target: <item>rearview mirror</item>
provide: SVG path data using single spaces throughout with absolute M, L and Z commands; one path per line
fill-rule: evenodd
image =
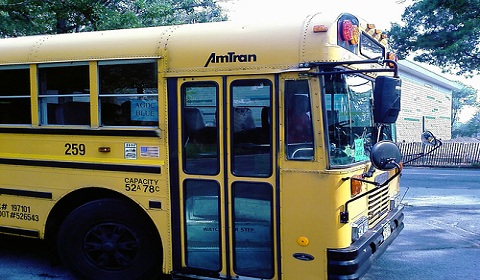
M 374 100 L 374 119 L 375 123 L 391 124 L 396 122 L 400 109 L 401 84 L 401 80 L 398 78 L 386 76 L 380 76 L 375 79 Z

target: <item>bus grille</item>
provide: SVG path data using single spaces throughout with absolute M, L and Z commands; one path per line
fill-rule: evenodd
M 379 223 L 387 214 L 389 210 L 389 203 L 390 199 L 389 194 L 389 186 L 387 185 L 380 188 L 368 196 L 368 209 L 369 227 L 372 227 Z

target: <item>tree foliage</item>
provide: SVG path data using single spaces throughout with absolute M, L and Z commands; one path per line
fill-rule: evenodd
M 167 25 L 186 23 L 218 21 L 226 20 L 226 16 L 222 14 L 221 8 L 212 0 L 78 0 L 0 0 L 0 37 L 14 37 L 28 35 L 91 31 L 127 28 Z
M 468 122 L 464 124 L 460 124 L 456 127 L 454 129 L 452 132 L 452 136 L 455 137 L 475 137 L 480 138 L 480 110 L 476 112 L 476 113 Z
M 476 101 L 477 95 L 477 90 L 472 87 L 464 85 L 464 87 L 458 90 L 454 90 L 452 93 L 452 127 L 458 120 L 458 116 L 461 110 L 466 106 L 478 106 L 478 105 Z
M 408 54 L 415 54 L 415 60 L 438 66 L 457 74 L 471 74 L 480 72 L 480 0 L 416 0 L 411 6 L 407 7 L 402 16 L 402 24 L 394 23 L 391 28 L 390 33 L 393 48 L 401 58 L 405 58 Z

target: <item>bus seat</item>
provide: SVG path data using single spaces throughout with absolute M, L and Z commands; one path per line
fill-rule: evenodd
M 58 104 L 55 112 L 56 120 L 56 124 L 71 125 L 90 125 L 90 104 L 87 102 L 68 102 L 63 104 Z
M 201 112 L 198 108 L 184 108 L 184 121 L 185 129 L 187 133 L 188 134 L 197 132 L 205 127 L 205 124 L 203 116 Z
M 234 109 L 234 132 L 238 132 L 252 129 L 256 128 L 252 112 L 250 108 L 246 107 L 237 107 L 235 108 Z
M 185 135 L 184 141 L 186 145 L 187 142 L 193 142 L 198 143 L 202 141 L 204 131 L 203 131 L 206 126 L 203 116 L 202 112 L 198 108 L 192 107 L 187 107 L 183 109 L 183 119 Z

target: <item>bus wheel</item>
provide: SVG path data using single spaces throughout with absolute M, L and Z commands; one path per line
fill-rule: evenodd
M 82 279 L 151 279 L 161 272 L 162 262 L 162 250 L 158 235 L 150 224 L 145 215 L 125 201 L 114 199 L 102 199 L 87 203 L 79 207 L 69 214 L 59 229 L 57 242 L 58 252 L 61 259 L 72 271 Z

